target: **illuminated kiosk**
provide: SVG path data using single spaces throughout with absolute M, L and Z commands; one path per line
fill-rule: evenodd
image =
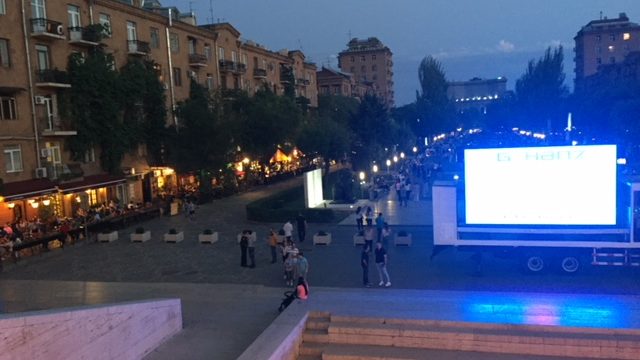
M 313 208 L 322 205 L 324 201 L 323 197 L 322 178 L 322 169 L 316 169 L 306 172 L 304 175 L 304 182 L 305 204 L 306 208 Z
M 517 148 L 465 149 L 465 170 L 463 179 L 455 182 L 437 182 L 433 187 L 434 255 L 448 247 L 477 252 L 505 253 L 522 261 L 525 268 L 532 272 L 540 272 L 550 267 L 557 267 L 568 273 L 577 272 L 583 264 L 604 265 L 640 265 L 640 242 L 635 240 L 634 211 L 640 198 L 640 183 L 617 179 L 617 147 L 613 145 L 591 145 Z

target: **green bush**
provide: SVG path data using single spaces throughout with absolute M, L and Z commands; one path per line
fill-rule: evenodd
M 288 220 L 293 220 L 299 213 L 303 214 L 307 221 L 321 223 L 334 221 L 337 218 L 335 212 L 331 209 L 311 209 L 305 208 L 304 199 L 304 191 L 303 187 L 298 187 L 286 190 L 255 201 L 246 205 L 247 219 L 252 221 L 269 222 L 284 222 Z

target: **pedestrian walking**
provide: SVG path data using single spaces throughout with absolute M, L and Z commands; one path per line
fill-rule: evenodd
M 247 231 L 243 231 L 239 240 L 238 241 L 240 245 L 241 255 L 241 267 L 247 267 L 247 252 L 249 241 Z
M 369 268 L 370 254 L 370 250 L 369 246 L 365 245 L 363 248 L 361 255 L 361 265 L 363 273 L 363 286 L 367 287 L 371 287 L 371 285 L 369 281 Z
M 306 236 L 307 224 L 306 219 L 300 211 L 296 219 L 298 236 L 298 240 L 299 242 L 303 242 L 304 241 Z
M 356 223 L 358 231 L 363 231 L 364 229 L 363 223 L 364 223 L 363 215 L 363 210 L 361 206 L 358 206 L 355 213 L 356 217 Z
M 381 242 L 377 242 L 375 252 L 375 260 L 377 267 L 380 281 L 378 285 L 381 286 L 390 287 L 391 285 L 390 278 L 387 269 L 388 260 L 388 256 L 385 248 L 383 247 Z
M 364 236 L 365 246 L 369 246 L 370 250 L 373 246 L 374 232 L 373 226 L 369 225 L 365 228 L 364 232 Z
M 308 261 L 304 255 L 302 251 L 299 251 L 297 255 L 296 268 L 296 276 L 298 277 L 302 277 L 305 279 L 309 278 L 308 277 L 308 273 L 309 267 Z
M 287 221 L 283 226 L 284 236 L 285 234 L 285 239 L 288 241 L 292 241 L 292 236 L 293 226 L 291 223 L 291 221 Z
M 268 244 L 270 248 L 271 256 L 271 262 L 272 264 L 277 262 L 277 256 L 278 238 L 276 233 L 273 228 L 272 230 L 271 228 L 270 233 L 268 240 Z
M 386 248 L 387 248 L 389 244 L 389 240 L 391 236 L 391 231 L 389 225 L 385 221 L 384 226 L 382 232 L 382 239 L 383 247 Z
M 376 218 L 377 242 L 378 241 L 379 243 L 382 239 L 382 232 L 384 227 L 385 221 L 385 220 L 382 213 L 380 212 Z
M 249 266 L 250 268 L 254 268 L 256 267 L 255 260 L 255 250 L 256 236 L 252 236 L 255 234 L 250 234 L 250 236 L 248 236 L 248 255 L 250 264 Z
M 373 211 L 371 207 L 369 206 L 367 206 L 365 214 L 366 222 L 367 226 L 371 226 L 373 223 Z
M 397 196 L 397 199 L 400 204 L 401 206 L 402 204 L 402 195 L 401 191 L 403 187 L 401 182 L 400 179 L 397 179 L 395 185 L 394 185 Z
M 409 178 L 407 178 L 405 182 L 404 188 L 405 194 L 404 198 L 405 204 L 406 207 L 408 202 L 410 199 L 411 201 L 412 186 L 411 182 Z

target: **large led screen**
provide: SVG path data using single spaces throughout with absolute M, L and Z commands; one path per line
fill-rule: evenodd
M 304 174 L 305 204 L 307 208 L 311 208 L 319 206 L 323 203 L 322 173 L 322 169 L 314 169 L 316 170 L 309 171 Z
M 465 149 L 465 220 L 467 224 L 544 225 L 616 225 L 616 162 L 617 150 L 615 145 L 594 145 L 592 146 L 573 146 L 483 149 Z

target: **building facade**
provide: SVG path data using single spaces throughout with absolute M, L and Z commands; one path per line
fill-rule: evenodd
M 625 13 L 620 13 L 617 18 L 610 19 L 604 18 L 597 20 L 590 21 L 587 25 L 583 26 L 574 38 L 575 44 L 575 84 L 576 90 L 580 88 L 585 78 L 596 73 L 600 66 L 622 62 L 629 53 L 640 50 L 640 25 L 631 22 Z
M 487 106 L 501 98 L 505 95 L 507 79 L 504 77 L 499 77 L 494 79 L 488 79 L 474 78 L 467 81 L 460 81 L 448 82 L 447 95 L 454 105 L 456 111 L 463 112 L 469 109 L 475 109 L 481 112 L 486 112 Z
M 357 82 L 352 74 L 347 73 L 337 70 L 325 67 L 321 67 L 323 68 L 317 72 L 318 91 L 319 95 L 346 96 L 361 99 L 367 94 L 372 92 L 372 86 L 366 87 L 369 83 L 363 84 Z
M 391 108 L 395 105 L 394 98 L 393 65 L 392 54 L 391 50 L 378 39 L 373 37 L 363 40 L 353 38 L 347 45 L 347 49 L 338 54 L 339 67 L 342 71 L 353 75 L 357 83 L 365 84 L 365 87 L 371 87 L 376 95 L 384 101 L 387 107 Z
M 289 68 L 296 74 L 296 93 L 307 98 L 310 106 L 317 106 L 316 66 L 304 61 L 304 54 L 298 51 L 282 54 L 240 40 L 240 32 L 228 24 L 197 26 L 193 14 L 181 14 L 177 9 L 161 7 L 160 2 L 135 0 L 78 0 L 72 3 L 60 0 L 0 1 L 0 126 L 0 146 L 4 160 L 0 172 L 0 222 L 34 216 L 38 210 L 37 204 L 51 204 L 55 213 L 62 216 L 72 216 L 78 207 L 87 207 L 111 200 L 142 202 L 152 201 L 155 190 L 167 184 L 167 175 L 173 175 L 171 169 L 153 168 L 146 160 L 144 146 L 124 157 L 122 176 L 105 175 L 99 164 L 100 148 L 92 149 L 79 162 L 64 146 L 66 139 L 77 134 L 58 110 L 58 97 L 71 87 L 66 72 L 69 55 L 76 53 L 85 54 L 92 48 L 100 46 L 114 57 L 114 68 L 121 68 L 131 57 L 154 61 L 158 77 L 166 89 L 167 125 L 175 124 L 180 120 L 173 115 L 177 103 L 189 97 L 189 80 L 193 79 L 210 89 L 243 89 L 252 93 L 261 86 L 268 86 L 279 94 L 283 92 L 280 69 Z

